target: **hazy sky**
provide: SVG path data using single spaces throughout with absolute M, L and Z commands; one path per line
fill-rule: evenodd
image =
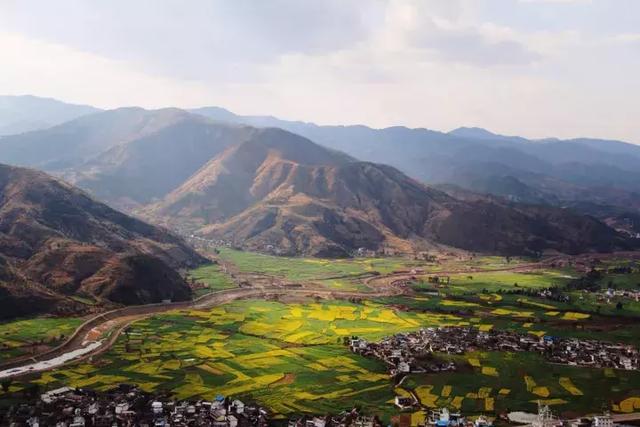
M 481 126 L 502 133 L 533 137 L 556 136 L 591 136 L 617 138 L 640 143 L 640 0 L 136 0 L 0 0 L 0 94 L 31 94 L 106 107 L 137 105 L 146 107 L 219 105 L 241 114 L 266 114 L 321 123 L 361 123 L 377 127 L 400 125 L 446 130 L 461 126 Z

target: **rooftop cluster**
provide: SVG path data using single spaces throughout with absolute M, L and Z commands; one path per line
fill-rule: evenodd
M 386 363 L 392 376 L 415 372 L 436 372 L 444 370 L 456 370 L 453 362 L 437 362 L 432 353 L 461 354 L 478 349 L 485 351 L 536 352 L 542 355 L 550 362 L 570 365 L 635 370 L 640 368 L 640 355 L 637 349 L 631 346 L 600 341 L 546 336 L 541 337 L 504 330 L 481 331 L 472 327 L 441 327 L 423 329 L 408 333 L 401 333 L 385 338 L 379 342 L 369 342 L 355 336 L 348 341 L 351 351 L 365 356 L 378 358 Z
M 49 391 L 41 395 L 40 399 L 15 405 L 4 414 L 0 414 L 0 425 L 75 427 L 103 426 L 110 427 L 114 425 L 123 426 L 159 427 L 172 426 L 207 426 L 216 427 L 267 426 L 269 421 L 268 412 L 258 405 L 246 404 L 239 400 L 233 400 L 220 396 L 212 401 L 175 401 L 168 396 L 154 395 L 144 392 L 134 385 L 122 384 L 106 392 L 97 392 L 85 389 L 77 389 L 65 387 Z

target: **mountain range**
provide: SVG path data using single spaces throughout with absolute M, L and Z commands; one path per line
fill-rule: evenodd
M 111 205 L 155 223 L 224 240 L 249 249 L 277 248 L 280 253 L 344 257 L 360 247 L 375 250 L 386 248 L 405 252 L 422 248 L 451 248 L 507 254 L 538 253 L 546 249 L 570 252 L 632 248 L 638 240 L 630 238 L 637 224 L 629 220 L 639 207 L 635 191 L 640 163 L 640 147 L 615 141 L 583 140 L 531 140 L 494 134 L 479 128 L 461 128 L 448 133 L 398 127 L 377 130 L 363 126 L 322 126 L 267 117 L 239 116 L 215 106 L 188 111 L 172 108 L 149 110 L 133 107 L 92 113 L 52 127 L 0 138 L 0 162 L 41 169 L 57 175 Z
M 424 129 L 412 129 L 399 126 L 376 130 L 365 126 L 321 126 L 310 123 L 281 120 L 270 116 L 240 116 L 214 106 L 190 110 L 211 118 L 263 127 L 278 127 L 306 137 L 325 146 L 343 151 L 361 160 L 386 163 L 396 167 L 414 178 L 430 184 L 457 184 L 476 191 L 483 191 L 525 202 L 537 202 L 541 199 L 552 203 L 577 200 L 591 197 L 591 201 L 616 204 L 620 199 L 619 195 L 609 196 L 605 190 L 614 187 L 635 201 L 634 207 L 640 207 L 640 146 L 619 141 L 584 138 L 562 140 L 553 138 L 537 140 L 495 134 L 480 128 L 459 128 L 447 133 Z M 513 190 L 500 184 L 500 179 L 506 177 L 515 178 Z M 529 200 L 528 193 L 536 195 Z M 592 194 L 593 189 L 599 190 Z
M 329 257 L 349 255 L 356 247 L 377 250 L 384 248 L 399 252 L 452 247 L 475 251 L 497 253 L 534 253 L 549 249 L 575 253 L 587 248 L 605 251 L 629 246 L 623 237 L 597 220 L 553 207 L 515 206 L 495 200 L 462 200 L 412 179 L 391 166 L 355 160 L 280 129 L 268 128 L 259 132 L 265 137 L 233 145 L 213 158 L 186 181 L 160 201 L 139 212 L 152 221 L 168 224 L 190 224 L 205 236 L 230 241 L 239 246 L 261 251 L 270 245 L 289 255 L 300 254 Z
M 237 246 L 255 250 L 274 248 L 280 253 L 292 255 L 346 256 L 359 248 L 407 252 L 431 248 L 467 250 L 507 254 L 528 254 L 550 249 L 573 253 L 585 250 L 629 249 L 633 243 L 604 223 L 572 211 L 548 205 L 529 205 L 498 198 L 458 196 L 451 190 L 429 187 L 392 166 L 370 161 L 365 161 L 281 128 L 251 126 L 225 116 L 204 117 L 211 110 L 191 112 L 173 108 L 150 110 L 138 108 L 122 108 L 87 115 L 53 127 L 0 139 L 0 161 L 47 170 L 84 189 L 100 200 L 154 223 L 231 242 Z M 468 140 L 424 130 L 402 130 L 419 135 L 426 133 L 457 141 L 448 145 L 469 145 Z M 405 143 L 417 145 L 421 137 Z

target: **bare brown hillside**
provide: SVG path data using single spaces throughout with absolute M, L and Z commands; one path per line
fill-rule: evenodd
M 270 139 L 244 142 L 233 146 L 214 158 L 161 202 L 153 205 L 142 212 L 150 218 L 170 224 L 190 224 L 206 235 L 231 241 L 236 245 L 258 250 L 273 246 L 283 253 L 325 256 L 344 256 L 361 247 L 376 250 L 386 247 L 409 252 L 414 245 L 424 247 L 442 245 L 477 251 L 500 253 L 528 253 L 551 249 L 569 252 L 578 252 L 591 249 L 608 250 L 628 246 L 625 238 L 595 219 L 574 214 L 560 209 L 523 206 L 512 207 L 497 200 L 460 200 L 411 179 L 393 167 L 344 158 L 307 140 L 299 140 L 294 144 L 285 143 L 287 134 L 283 133 Z
M 177 272 L 177 268 L 194 266 L 204 261 L 178 238 L 163 230 L 118 212 L 94 200 L 83 192 L 44 173 L 28 169 L 0 165 L 0 256 L 2 271 L 0 279 L 0 310 L 3 318 L 39 312 L 79 310 L 78 303 L 68 298 L 72 296 L 82 296 L 93 300 L 128 304 L 156 302 L 166 299 L 184 300 L 190 297 L 189 288 Z

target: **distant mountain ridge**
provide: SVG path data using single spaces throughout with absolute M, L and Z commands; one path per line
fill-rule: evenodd
M 579 207 L 582 201 L 616 207 L 628 208 L 632 212 L 640 212 L 640 146 L 620 141 L 580 138 L 565 140 L 554 138 L 531 140 L 516 136 L 502 136 L 480 128 L 459 128 L 447 133 L 424 129 L 412 129 L 400 126 L 381 129 L 373 129 L 362 125 L 344 126 L 321 126 L 311 123 L 282 120 L 267 116 L 239 116 L 223 109 L 210 107 L 190 110 L 209 117 L 256 126 L 270 126 L 283 128 L 306 137 L 325 146 L 340 150 L 362 160 L 385 163 L 396 167 L 416 179 L 429 184 L 452 183 L 471 190 L 497 195 L 513 201 Z M 504 185 L 509 179 L 512 185 Z
M 188 111 L 172 108 L 149 110 L 133 107 L 94 113 L 48 129 L 0 139 L 0 160 L 50 171 L 115 206 L 178 229 L 197 231 L 254 249 L 276 246 L 288 254 L 346 255 L 358 247 L 377 249 L 390 246 L 407 252 L 417 246 L 443 246 L 499 253 L 529 253 L 549 249 L 572 252 L 624 248 L 634 245 L 600 221 L 560 208 L 567 207 L 579 212 L 616 215 L 600 218 L 629 235 L 628 227 L 619 228 L 622 218 L 632 218 L 616 209 L 593 209 L 593 204 L 619 203 L 630 209 L 636 206 L 636 151 L 640 148 L 619 142 L 604 151 L 598 146 L 609 142 L 530 141 L 517 137 L 500 136 L 478 128 L 460 128 L 449 133 L 400 127 L 376 130 L 363 126 L 322 126 L 299 122 L 287 122 L 271 117 L 240 117 L 222 108 L 210 107 Z M 454 184 L 441 191 L 425 186 L 421 182 Z M 494 196 L 468 195 L 469 190 Z
M 68 104 L 54 99 L 37 97 L 28 95 L 22 96 L 0 96 L 0 136 L 18 134 L 30 131 L 48 128 L 76 118 L 85 115 L 100 111 L 98 108 L 85 105 Z
M 140 138 L 176 123 L 190 114 L 182 110 L 172 108 L 151 111 L 136 107 L 128 107 L 89 114 L 47 129 L 9 136 L 0 139 L 0 161 L 20 166 L 34 167 L 51 172 L 59 172 L 71 168 L 78 167 L 114 146 Z
M 388 248 L 398 252 L 411 252 L 417 248 L 427 249 L 454 247 L 474 251 L 498 253 L 533 253 L 548 249 L 576 253 L 587 248 L 602 250 L 631 247 L 625 238 L 597 220 L 554 208 L 514 206 L 490 200 L 463 201 L 417 182 L 390 166 L 357 161 L 281 130 L 264 128 L 269 137 L 233 145 L 212 159 L 188 180 L 161 201 L 142 210 L 141 214 L 158 222 L 189 224 L 206 236 L 231 241 L 236 245 L 255 250 L 272 247 L 284 254 L 301 254 L 319 256 L 347 256 L 360 247 L 372 250 Z

